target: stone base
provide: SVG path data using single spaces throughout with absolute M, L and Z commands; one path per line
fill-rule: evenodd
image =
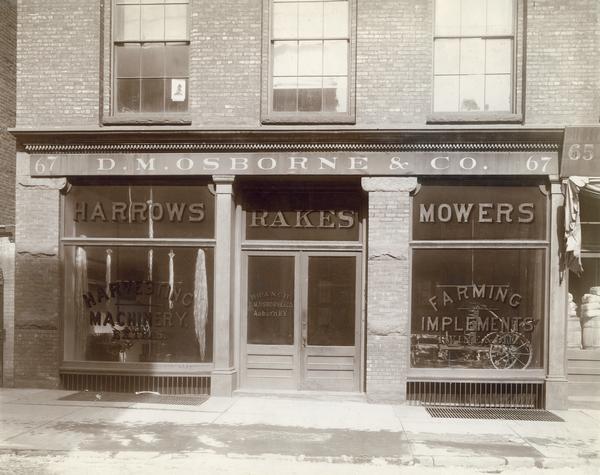
M 565 379 L 555 379 L 557 380 L 548 379 L 546 382 L 545 394 L 546 392 L 545 408 L 549 410 L 564 410 L 568 409 L 568 392 L 569 394 L 568 381 Z
M 235 369 L 232 368 L 228 369 L 216 369 L 211 372 L 211 396 L 216 396 L 231 397 L 235 389 L 237 389 L 237 373 Z

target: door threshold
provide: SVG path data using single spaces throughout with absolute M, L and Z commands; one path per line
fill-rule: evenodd
M 232 392 L 234 397 L 256 397 L 279 398 L 292 398 L 316 400 L 331 401 L 344 401 L 367 402 L 367 398 L 365 393 L 356 392 L 336 391 L 299 390 L 263 389 L 239 389 Z

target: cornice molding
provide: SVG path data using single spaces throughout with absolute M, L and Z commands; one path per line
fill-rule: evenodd
M 24 144 L 24 150 L 31 154 L 46 154 L 50 153 L 63 154 L 114 153 L 143 153 L 147 152 L 158 153 L 239 153 L 262 152 L 421 152 L 450 152 L 455 151 L 459 152 L 526 151 L 538 152 L 543 151 L 558 151 L 560 147 L 559 143 L 517 142 L 462 143 L 457 143 L 164 143 L 78 144 L 44 144 L 36 143 Z

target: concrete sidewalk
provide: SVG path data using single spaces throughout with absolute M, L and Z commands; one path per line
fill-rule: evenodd
M 360 469 L 377 467 L 377 473 L 386 473 L 383 469 L 443 467 L 457 469 L 461 467 L 483 472 L 520 470 L 554 469 L 561 473 L 600 473 L 600 410 L 582 409 L 554 412 L 566 422 L 538 422 L 432 418 L 422 407 L 374 404 L 364 402 L 260 397 L 211 398 L 200 406 L 108 402 L 101 400 L 90 402 L 62 401 L 58 399 L 73 391 L 14 389 L 0 389 L 0 473 L 18 473 L 9 470 L 23 458 L 56 456 L 82 460 L 140 460 L 156 468 L 168 458 L 170 468 L 174 457 L 207 460 L 221 455 L 231 460 L 251 459 L 253 464 L 267 459 L 336 464 L 335 470 L 341 470 L 344 464 L 352 464 L 354 474 Z

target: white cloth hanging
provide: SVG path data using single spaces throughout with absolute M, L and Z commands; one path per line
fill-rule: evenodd
M 171 249 L 168 255 L 169 257 L 169 271 L 168 282 L 169 288 L 168 301 L 169 309 L 173 309 L 174 303 L 174 280 L 175 282 L 174 275 L 175 271 L 174 270 L 174 261 L 175 253 Z
M 591 177 L 571 176 L 565 183 L 564 191 L 565 197 L 565 204 L 564 208 L 565 214 L 565 236 L 566 247 L 565 268 L 569 269 L 579 276 L 583 270 L 581 259 L 581 229 L 579 196 L 582 191 L 593 193 L 600 199 L 600 177 Z
M 106 273 L 105 277 L 106 287 L 106 294 L 110 296 L 110 285 L 112 278 L 111 274 L 112 264 L 112 249 L 106 249 Z

